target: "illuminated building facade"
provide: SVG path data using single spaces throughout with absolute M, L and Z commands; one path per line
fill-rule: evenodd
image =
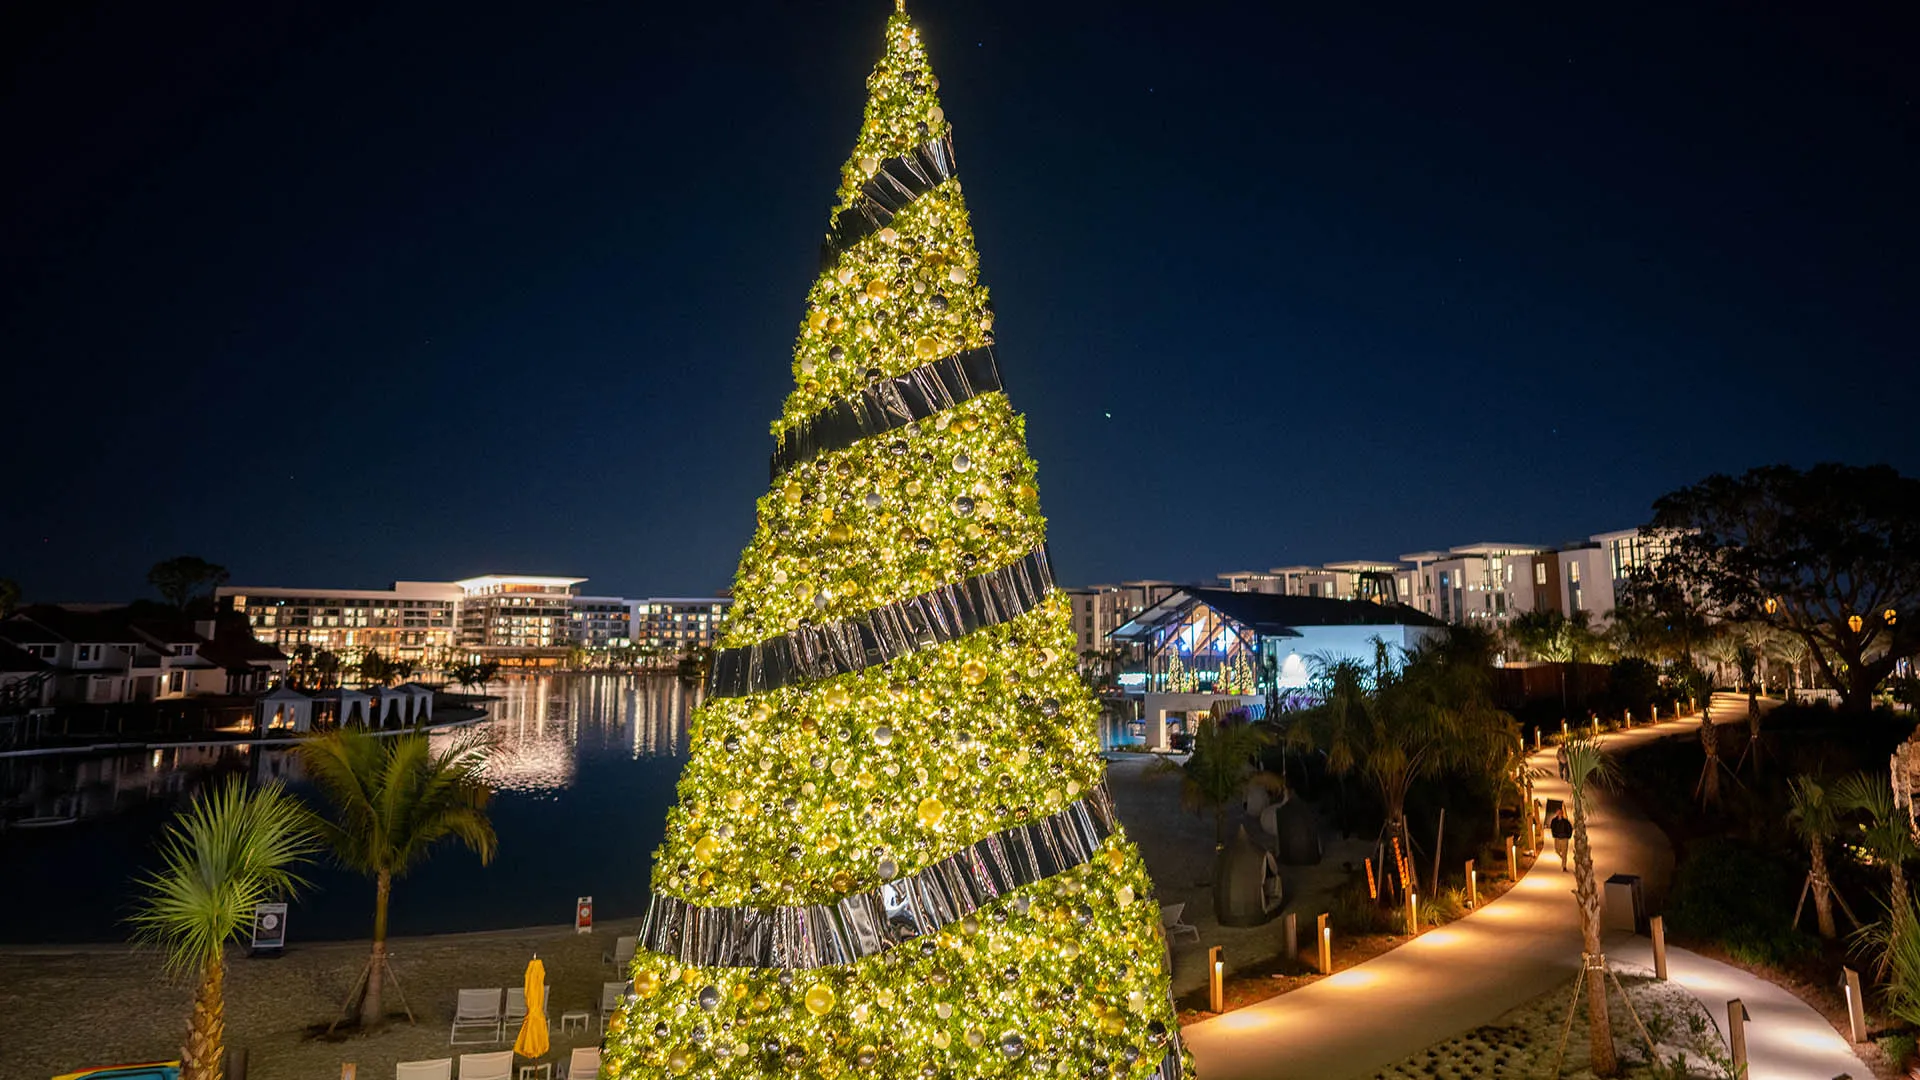
M 459 610 L 458 646 L 484 658 L 527 657 L 547 652 L 564 654 L 571 645 L 571 615 L 574 590 L 585 578 L 495 574 L 466 579 L 454 583 L 463 593 Z
M 1121 685 L 1141 702 L 1140 719 L 1134 723 L 1133 739 L 1160 750 L 1192 734 L 1192 721 L 1222 700 L 1262 713 L 1270 696 L 1304 689 L 1311 674 L 1310 656 L 1373 662 L 1377 641 L 1385 643 L 1395 655 L 1445 631 L 1442 622 L 1405 605 L 1182 586 L 1113 632 L 1113 641 L 1136 648 L 1136 659 L 1121 677 Z
M 633 644 L 658 654 L 687 655 L 715 645 L 731 600 L 719 597 L 655 598 L 636 602 L 633 609 Z
M 223 586 L 216 592 L 221 605 L 246 616 L 255 638 L 288 653 L 303 645 L 344 657 L 356 657 L 371 649 L 386 658 L 419 661 L 437 660 L 456 644 L 458 629 L 457 615 L 464 592 L 456 583 L 402 581 L 385 590 Z
M 632 643 L 634 610 L 639 602 L 617 597 L 574 596 L 570 602 L 569 639 L 573 643 L 592 650 L 623 648 Z

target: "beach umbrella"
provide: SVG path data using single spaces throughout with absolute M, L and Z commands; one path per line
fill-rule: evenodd
M 547 1053 L 550 1045 L 548 1023 L 545 1010 L 544 967 L 536 955 L 530 962 L 524 975 L 524 989 L 526 1005 L 526 1014 L 514 1046 L 515 1053 L 523 1057 L 536 1058 Z

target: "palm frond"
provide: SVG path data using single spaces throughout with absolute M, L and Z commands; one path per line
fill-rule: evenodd
M 140 900 L 130 920 L 137 940 L 164 948 L 170 971 L 196 970 L 214 957 L 251 922 L 255 906 L 279 895 L 291 895 L 306 883 L 292 869 L 316 850 L 315 823 L 311 814 L 276 781 L 253 790 L 234 777 L 220 787 L 199 797 L 177 816 L 160 842 L 161 868 L 139 880 Z

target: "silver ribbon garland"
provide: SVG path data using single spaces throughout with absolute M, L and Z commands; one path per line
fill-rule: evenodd
M 929 190 L 956 175 L 951 138 L 928 140 L 908 154 L 882 161 L 874 175 L 864 183 L 854 201 L 835 216 L 821 249 L 821 268 L 823 272 L 833 267 L 843 250 L 884 226 L 899 212 Z
M 640 933 L 640 947 L 698 967 L 809 969 L 850 963 L 939 931 L 1013 891 L 1086 863 L 1118 826 L 1110 795 L 1103 785 L 1051 816 L 990 835 L 913 874 L 828 904 L 759 908 L 740 906 L 700 907 L 671 896 L 654 895 Z
M 921 366 L 897 376 L 875 380 L 850 397 L 815 412 L 778 437 L 770 463 L 770 478 L 777 481 L 784 473 L 824 452 L 844 449 L 869 436 L 904 427 L 983 394 L 1004 388 L 991 347 L 970 350 Z
M 707 696 L 718 698 L 737 697 L 774 690 L 803 681 L 823 679 L 863 670 L 963 636 L 980 628 L 1007 622 L 1037 607 L 1055 584 L 1044 545 L 1014 563 L 914 597 L 887 604 L 850 619 L 798 629 L 749 646 L 719 650 L 712 659 Z
M 1183 1080 L 1184 1074 L 1181 1043 L 1176 1030 L 1169 1035 L 1169 1047 L 1159 1066 L 1150 1076 L 1148 1080 Z

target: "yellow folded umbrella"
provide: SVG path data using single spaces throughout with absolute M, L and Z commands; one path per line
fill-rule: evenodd
M 527 1011 L 514 1046 L 515 1053 L 523 1057 L 536 1058 L 547 1054 L 550 1044 L 548 1022 L 545 1011 L 544 966 L 537 956 L 532 959 L 525 972 L 524 989 Z

